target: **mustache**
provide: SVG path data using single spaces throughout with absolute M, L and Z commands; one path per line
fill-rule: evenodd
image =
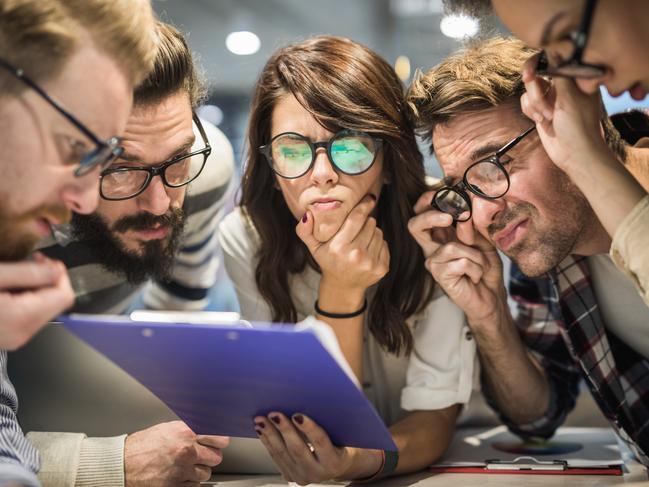
M 532 216 L 535 207 L 529 203 L 519 203 L 503 214 L 494 222 L 488 225 L 487 230 L 490 237 L 507 227 L 512 222 L 518 219 L 522 216 Z
M 44 218 L 61 223 L 67 223 L 71 220 L 72 212 L 68 208 L 63 205 L 42 205 L 19 216 L 20 221 L 28 221 L 37 218 Z
M 112 225 L 112 230 L 119 233 L 124 233 L 130 230 L 139 231 L 144 230 L 148 230 L 155 227 L 168 227 L 175 228 L 184 222 L 184 211 L 180 208 L 172 208 L 162 215 L 154 215 L 147 212 L 143 212 L 135 215 L 131 215 L 121 218 Z

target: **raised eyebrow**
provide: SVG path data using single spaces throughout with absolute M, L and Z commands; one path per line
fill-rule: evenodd
M 473 162 L 477 162 L 477 161 L 486 157 L 492 155 L 504 146 L 507 142 L 503 142 L 502 144 L 491 143 L 477 149 L 471 153 L 470 160 Z
M 542 47 L 546 46 L 549 42 L 550 38 L 550 34 L 551 34 L 554 27 L 559 20 L 566 15 L 566 11 L 562 11 L 555 14 L 546 24 L 542 32 L 539 45 Z

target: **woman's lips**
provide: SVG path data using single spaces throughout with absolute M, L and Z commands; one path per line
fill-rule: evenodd
M 340 200 L 328 199 L 322 199 L 313 202 L 310 204 L 311 208 L 315 211 L 329 211 L 337 209 L 343 204 Z
M 519 242 L 526 230 L 528 222 L 529 221 L 526 219 L 518 223 L 505 229 L 495 236 L 495 241 L 499 249 L 505 252 Z

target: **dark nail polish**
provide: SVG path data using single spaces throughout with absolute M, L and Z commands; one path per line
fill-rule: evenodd
M 293 417 L 294 421 L 300 425 L 302 425 L 304 422 L 304 418 L 302 414 L 295 414 Z
M 306 213 L 305 213 L 302 218 L 302 222 L 305 223 L 306 223 L 308 218 Z
M 280 417 L 276 415 L 272 415 L 274 416 L 270 416 L 270 419 L 276 424 L 280 424 Z
M 262 429 L 265 428 L 265 424 L 261 422 L 257 422 L 256 424 L 255 422 L 255 427 L 258 428 Z

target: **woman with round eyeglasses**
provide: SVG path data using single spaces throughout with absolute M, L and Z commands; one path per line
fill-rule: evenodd
M 435 285 L 424 266 L 423 256 L 406 228 L 416 199 L 426 189 L 425 176 L 401 82 L 388 63 L 366 47 L 347 39 L 322 35 L 278 50 L 269 60 L 261 73 L 253 99 L 247 139 L 249 146 L 239 207 L 219 227 L 226 268 L 235 286 L 244 318 L 293 324 L 311 315 L 327 323 L 334 331 L 344 355 L 364 392 L 391 430 L 398 453 L 334 446 L 325 430 L 303 412 L 288 415 L 276 410 L 250 420 L 285 479 L 303 484 L 334 479 L 368 479 L 422 469 L 438 458 L 448 446 L 461 404 L 469 401 L 476 348 L 468 336 L 462 313 Z

